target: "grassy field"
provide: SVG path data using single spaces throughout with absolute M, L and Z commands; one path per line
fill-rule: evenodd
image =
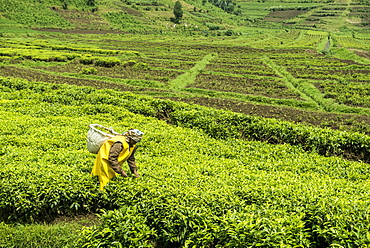
M 173 8 L 175 1 L 90 1 L 76 0 L 12 1 L 0 0 L 0 121 L 1 129 L 0 154 L 1 162 L 0 179 L 2 183 L 0 207 L 0 247 L 318 247 L 365 247 L 369 245 L 368 187 L 370 118 L 370 54 L 369 9 L 365 1 L 311 1 L 306 3 L 277 1 L 234 1 L 234 12 L 228 13 L 211 1 L 181 1 L 184 14 L 182 20 L 174 21 Z M 94 159 L 85 149 L 86 125 L 96 123 L 113 127 L 119 131 L 132 127 L 143 129 L 147 134 L 138 157 L 142 177 L 136 180 L 118 178 L 110 183 L 107 193 L 99 192 L 96 183 L 89 175 Z

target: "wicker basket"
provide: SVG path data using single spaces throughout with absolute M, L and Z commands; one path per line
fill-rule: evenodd
M 120 134 L 116 132 L 111 128 L 108 128 L 98 124 L 91 124 L 90 123 L 89 128 L 87 135 L 87 148 L 90 153 L 96 154 L 98 153 L 100 148 L 104 142 L 111 138 Z M 98 128 L 103 129 L 110 133 L 107 133 L 102 131 L 96 128 Z

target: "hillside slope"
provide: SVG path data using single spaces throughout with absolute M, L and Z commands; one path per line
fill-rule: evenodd
M 75 29 L 80 30 L 99 30 L 142 33 L 156 33 L 173 31 L 204 34 L 204 32 L 232 34 L 229 30 L 239 33 L 246 32 L 244 28 L 252 26 L 259 27 L 316 29 L 325 31 L 366 30 L 370 22 L 370 10 L 365 1 L 307 1 L 303 3 L 293 0 L 288 2 L 284 1 L 234 1 L 230 0 L 224 1 L 181 1 L 183 15 L 178 20 L 174 14 L 174 0 L 151 1 L 147 0 L 109 0 L 105 1 L 93 0 L 57 0 L 33 1 L 17 0 L 12 1 L 0 0 L 0 12 L 2 17 L 15 22 L 29 28 Z

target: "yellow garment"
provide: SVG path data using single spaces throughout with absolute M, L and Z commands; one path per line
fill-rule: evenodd
M 125 136 L 115 136 L 104 143 L 101 147 L 97 155 L 94 166 L 93 166 L 91 174 L 93 176 L 97 176 L 100 183 L 100 190 L 104 191 L 104 187 L 114 176 L 118 174 L 111 168 L 109 160 L 109 154 L 111 146 L 117 141 L 122 142 L 123 148 L 118 158 L 118 161 L 121 166 L 131 155 L 134 150 L 136 145 L 130 148 Z

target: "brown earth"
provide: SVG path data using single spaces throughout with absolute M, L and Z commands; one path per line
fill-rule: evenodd
M 126 12 L 128 14 L 137 16 L 141 16 L 142 14 L 141 12 L 132 8 L 125 6 L 123 6 L 122 9 L 122 11 Z
M 45 82 L 59 84 L 66 84 L 82 86 L 91 86 L 98 89 L 113 89 L 121 91 L 140 91 L 144 90 L 149 91 L 152 89 L 140 88 L 136 87 L 117 83 L 106 82 L 104 81 L 87 79 L 68 77 L 43 73 L 39 71 L 32 70 L 23 68 L 21 69 L 16 67 L 10 66 L 0 67 L 0 75 L 5 77 L 9 77 L 22 78 L 32 82 Z
M 144 70 L 137 70 L 129 66 L 125 67 L 124 65 L 118 65 L 110 68 L 102 67 L 95 67 L 97 70 L 97 76 L 104 76 L 114 78 L 141 80 L 157 81 L 165 83 L 172 79 L 176 78 L 181 73 L 177 71 L 165 70 L 148 69 Z M 49 71 L 65 73 L 79 73 L 82 69 L 90 67 L 89 65 L 84 65 L 77 62 L 73 62 L 68 64 L 48 67 L 37 67 L 37 69 L 41 69 Z
M 284 21 L 295 17 L 301 14 L 307 12 L 304 10 L 286 10 L 284 11 L 273 11 L 268 14 L 264 19 L 266 21 L 275 22 Z
M 312 125 L 324 128 L 327 127 L 336 130 L 358 131 L 370 135 L 370 116 L 363 115 L 341 114 L 319 112 L 302 110 L 296 109 L 291 107 L 277 106 L 257 104 L 230 99 L 210 98 L 203 97 L 193 98 L 167 97 L 165 98 L 167 99 L 201 105 L 208 107 L 213 107 L 219 109 L 224 109 L 239 113 L 255 116 L 260 116 L 266 118 L 274 118 L 291 122 Z
M 370 59 L 370 51 L 357 49 L 351 49 L 349 48 L 348 50 L 354 51 L 358 56 L 363 57 L 367 59 Z
M 88 215 L 69 216 L 60 216 L 50 221 L 50 224 L 63 223 L 78 223 L 83 226 L 88 227 L 95 226 L 93 225 L 98 225 L 102 222 L 99 219 L 97 215 L 93 214 L 86 214 Z

